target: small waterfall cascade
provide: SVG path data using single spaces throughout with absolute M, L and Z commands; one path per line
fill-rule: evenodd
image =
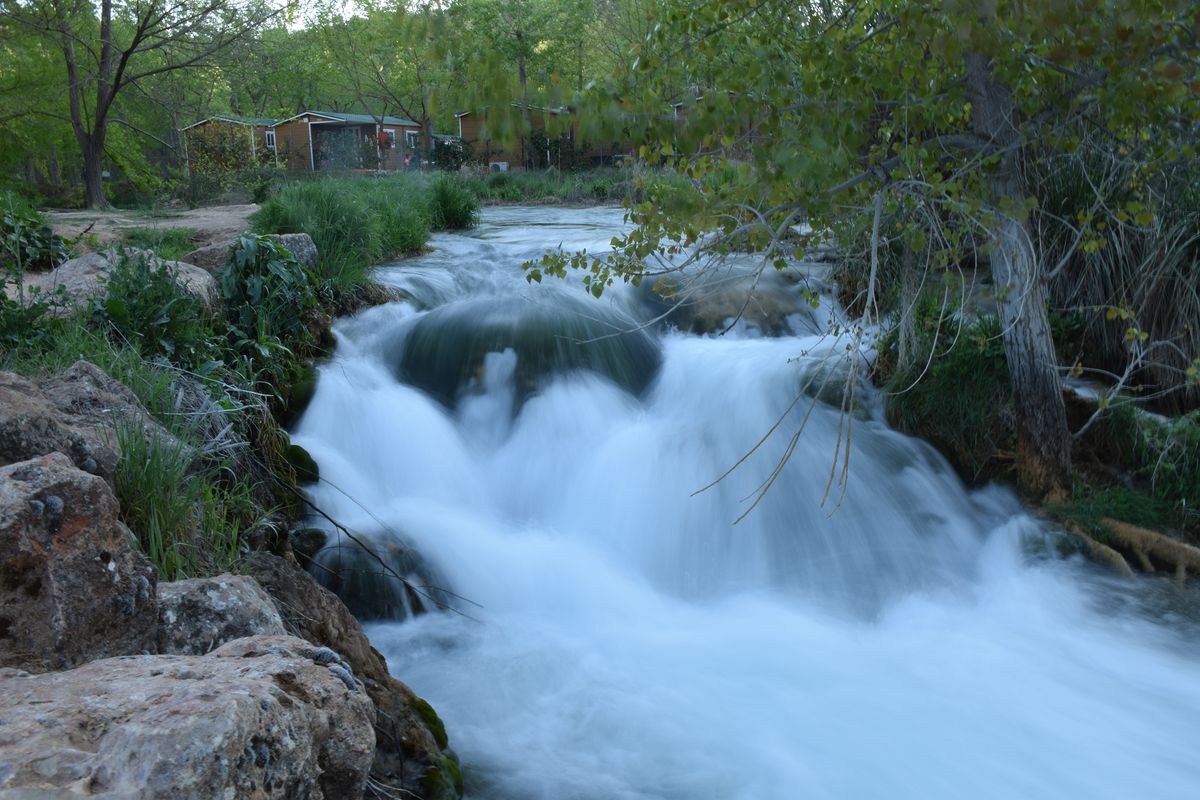
M 796 798 L 1200 798 L 1200 651 L 1195 594 L 1148 581 L 1129 586 L 1081 560 L 1055 555 L 1056 534 L 999 487 L 968 491 L 933 448 L 887 427 L 878 397 L 841 341 L 824 334 L 839 312 L 830 298 L 815 311 L 801 298 L 801 287 L 821 286 L 820 270 L 798 266 L 795 275 L 770 276 L 752 313 L 741 313 L 751 261 L 730 264 L 708 293 L 671 312 L 642 289 L 615 287 L 597 302 L 573 280 L 529 286 L 519 266 L 553 246 L 602 252 L 623 221 L 617 209 L 491 209 L 469 234 L 435 236 L 433 253 L 380 269 L 379 276 L 409 297 L 338 322 L 338 354 L 322 367 L 315 397 L 292 436 L 319 461 L 322 482 L 309 488 L 313 501 L 397 567 L 416 591 L 375 576 L 348 589 L 392 670 L 439 709 L 464 767 L 470 797 L 489 800 L 792 800 Z M 316 560 L 327 568 L 371 571 L 351 545 L 334 534 Z M 849 414 L 838 407 L 846 379 L 857 382 Z

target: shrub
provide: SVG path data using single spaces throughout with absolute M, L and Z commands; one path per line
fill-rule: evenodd
M 216 356 L 215 343 L 204 306 L 181 287 L 172 271 L 165 266 L 151 264 L 149 259 L 138 257 L 123 257 L 108 275 L 106 293 L 93 299 L 92 320 L 113 337 L 135 343 L 145 357 L 164 356 L 173 363 L 191 369 L 199 368 Z
M 1101 451 L 1126 470 L 1147 493 L 1162 504 L 1169 522 L 1184 528 L 1200 531 L 1200 410 L 1169 420 L 1141 412 L 1128 402 L 1120 402 L 1111 407 L 1089 435 L 1089 441 L 1093 448 Z M 1135 524 L 1139 521 L 1112 514 Z
M 249 359 L 258 370 L 264 370 L 273 377 L 283 377 L 294 364 L 297 352 L 313 345 L 314 337 L 307 325 L 309 314 L 319 306 L 315 277 L 283 247 L 264 237 L 244 234 L 235 244 L 231 257 L 221 277 L 220 286 L 229 325 L 229 343 L 234 350 Z
M 466 187 L 462 181 L 453 177 L 444 175 L 434 178 L 430 188 L 430 213 L 432 227 L 436 230 L 458 230 L 472 227 L 476 222 L 478 214 L 479 204 L 478 198 Z
M 13 192 L 0 193 L 0 266 L 15 270 L 19 274 L 29 271 L 52 269 L 67 258 L 67 251 L 62 239 L 53 233 L 38 213 Z

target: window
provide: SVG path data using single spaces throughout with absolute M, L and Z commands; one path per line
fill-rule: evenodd
M 382 147 L 386 149 L 394 149 L 396 145 L 396 133 L 395 129 L 387 128 L 383 129 L 380 142 Z
M 405 131 L 406 147 L 411 150 L 416 150 L 419 145 L 419 131 Z
M 264 134 L 266 146 L 273 149 L 276 145 L 275 131 L 271 130 L 266 130 Z

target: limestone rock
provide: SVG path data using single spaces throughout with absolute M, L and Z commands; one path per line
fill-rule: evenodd
M 313 643 L 333 649 L 344 656 L 358 679 L 362 680 L 376 708 L 375 728 L 377 743 L 371 774 L 373 779 L 424 800 L 455 800 L 462 796 L 462 784 L 457 760 L 449 749 L 445 729 L 433 708 L 389 673 L 385 659 L 372 647 L 358 622 L 336 595 L 320 586 L 310 575 L 294 563 L 265 552 L 256 552 L 247 561 L 248 570 L 276 602 L 287 630 Z
M 118 422 L 143 428 L 147 436 L 171 439 L 171 435 L 153 419 L 130 390 L 87 361 L 79 361 L 61 374 L 34 382 L 12 373 L 0 372 L 0 466 L 58 451 L 67 454 L 79 469 L 101 476 L 112 486 L 120 452 L 114 428 Z
M 213 798 L 340 800 L 362 797 L 374 747 L 372 702 L 352 680 L 349 686 L 326 661 L 328 651 L 292 637 L 256 637 L 237 640 L 205 656 L 139 656 L 99 660 L 70 671 L 36 676 L 0 670 L 0 797 L 55 797 L 85 795 L 119 798 L 202 800 Z
M 250 577 L 225 574 L 212 578 L 191 579 L 158 584 L 158 597 L 160 625 L 158 635 L 158 652 L 166 654 L 203 655 L 233 640 L 256 635 L 285 635 L 283 623 L 270 596 Z
M 64 454 L 55 453 L 0 468 L 0 666 L 15 667 L 34 672 L 68 668 L 92 659 L 154 651 L 157 628 L 156 574 L 152 565 L 132 548 L 130 532 L 117 518 L 117 500 L 104 480 L 75 468 Z
M 199 248 L 182 257 L 181 261 L 198 267 L 215 276 L 219 276 L 228 262 L 231 250 L 236 243 L 236 239 L 231 241 Z M 311 270 L 316 270 L 318 261 L 318 251 L 311 237 L 306 232 L 293 234 L 273 234 L 266 237 L 289 251 L 296 260 Z
M 181 257 L 182 262 L 196 266 L 215 276 L 219 276 L 224 269 L 229 259 L 232 242 L 224 242 L 199 248 Z
M 308 233 L 293 233 L 291 234 L 275 234 L 267 237 L 288 250 L 297 261 L 311 270 L 316 270 L 318 263 L 318 249 Z
M 125 248 L 121 250 L 114 249 L 101 253 L 91 253 L 67 261 L 52 271 L 27 275 L 25 282 L 26 291 L 35 288 L 46 294 L 56 291 L 60 286 L 65 293 L 68 307 L 88 303 L 93 296 L 104 292 L 104 279 L 123 256 L 146 259 L 153 270 L 170 269 L 182 288 L 206 306 L 211 307 L 217 302 L 219 295 L 215 279 L 204 270 L 191 264 L 161 259 L 152 252 L 135 248 Z

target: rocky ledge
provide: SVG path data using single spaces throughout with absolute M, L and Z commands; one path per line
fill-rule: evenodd
M 121 523 L 111 482 L 117 458 L 113 422 L 121 418 L 143 424 L 147 436 L 169 435 L 150 420 L 130 392 L 83 361 L 61 376 L 36 383 L 0 372 L 0 798 L 61 798 L 90 795 L 118 798 L 319 798 L 399 797 L 451 800 L 462 795 L 461 776 L 441 722 L 432 708 L 392 675 L 345 604 L 300 568 L 288 551 L 247 553 L 240 574 L 159 584 L 153 566 L 135 549 L 130 531 Z

